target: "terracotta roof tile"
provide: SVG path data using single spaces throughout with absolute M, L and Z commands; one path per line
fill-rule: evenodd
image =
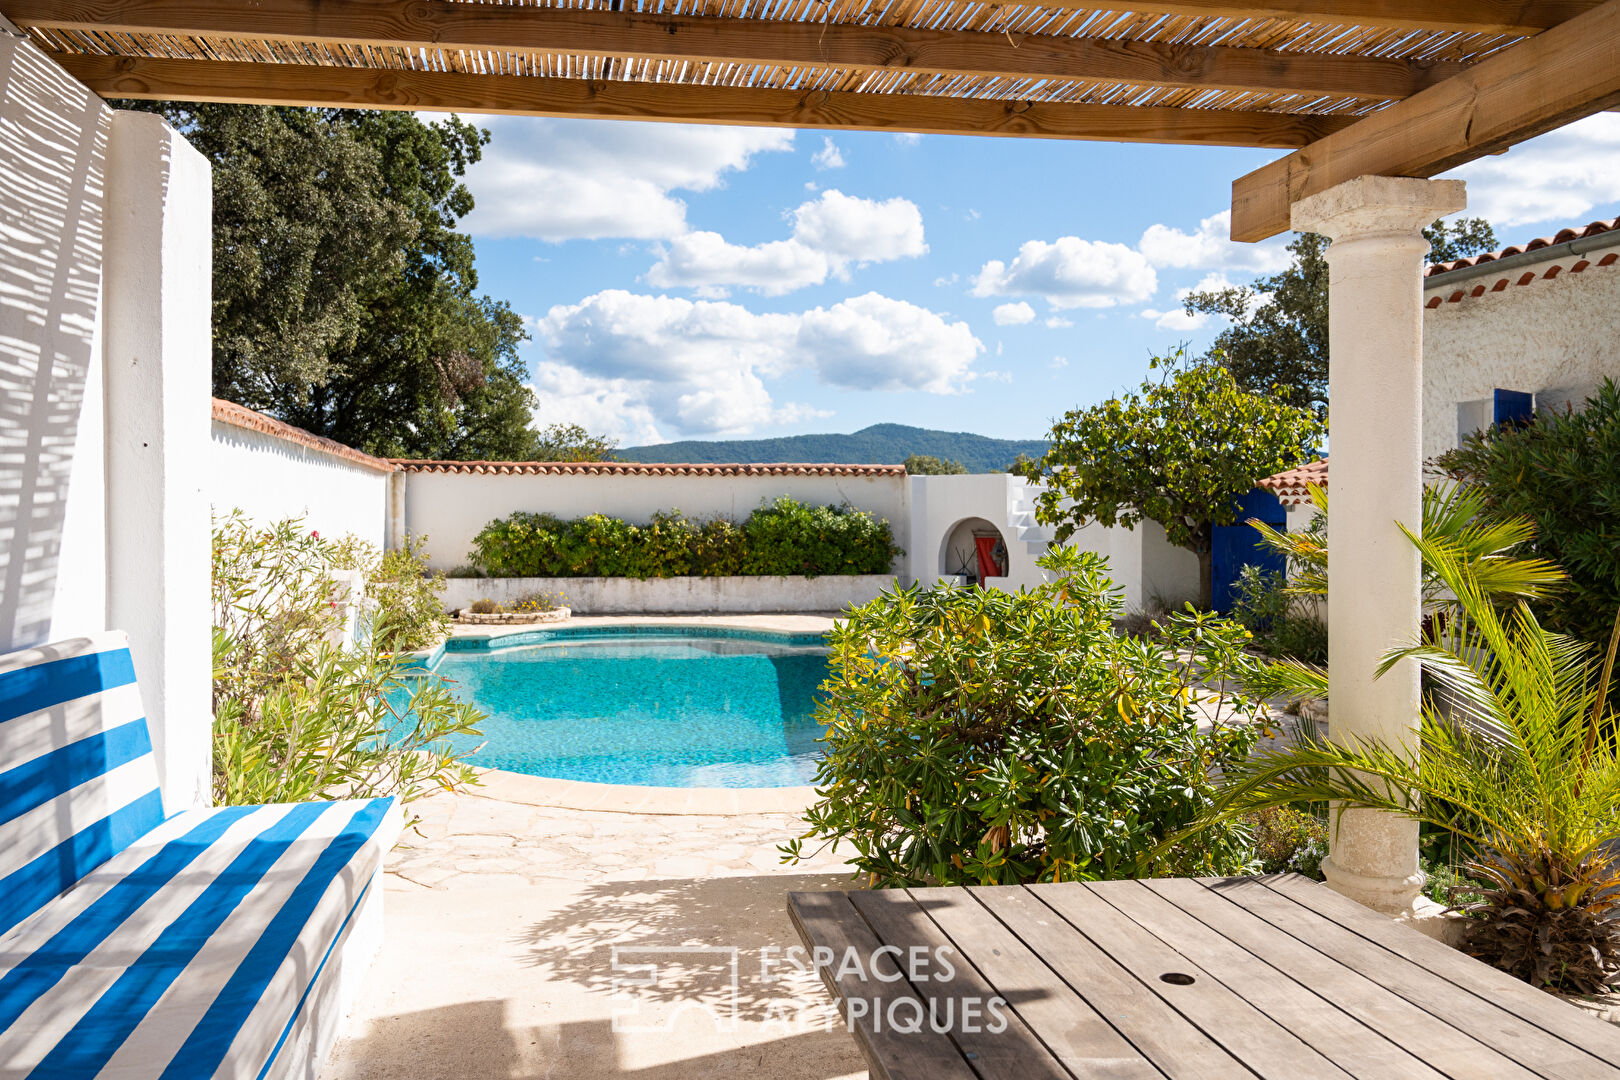
M 387 460 L 369 455 L 334 440 L 317 435 L 234 403 L 215 398 L 211 400 L 213 421 L 264 434 L 348 461 L 361 466 L 381 472 L 390 473 L 397 471 L 397 467 Z
M 1324 457 L 1316 461 L 1277 473 L 1256 482 L 1256 486 L 1269 490 L 1286 504 L 1303 503 L 1309 499 L 1308 485 L 1313 484 L 1326 488 L 1328 481 L 1328 458 Z
M 1434 276 L 1465 267 L 1478 266 L 1504 258 L 1574 240 L 1620 230 L 1620 218 L 1592 222 L 1582 227 L 1562 229 L 1553 236 L 1536 238 L 1524 244 L 1511 246 L 1502 249 L 1448 262 L 1432 264 L 1426 269 L 1426 276 Z M 1620 244 L 1620 236 L 1616 236 L 1616 242 Z
M 841 476 L 882 477 L 905 475 L 904 465 L 817 463 L 739 463 L 731 464 L 624 462 L 618 461 L 579 462 L 444 461 L 432 460 L 394 459 L 393 463 L 406 472 L 493 475 L 615 475 L 672 476 Z

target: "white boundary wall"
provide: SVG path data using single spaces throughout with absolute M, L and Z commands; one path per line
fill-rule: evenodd
M 447 610 L 463 609 L 479 598 L 507 602 L 537 591 L 563 596 L 575 615 L 812 612 L 838 612 L 853 604 L 864 604 L 897 583 L 890 575 L 825 575 L 814 578 L 761 576 L 683 577 L 639 580 L 626 578 L 450 578 L 443 597 Z
M 677 509 L 692 519 L 725 516 L 740 521 L 761 505 L 785 495 L 810 505 L 848 504 L 889 521 L 900 547 L 906 547 L 906 478 L 903 474 L 875 476 L 768 475 L 756 476 L 692 475 L 515 474 L 505 475 L 413 471 L 396 474 L 404 484 L 404 530 L 414 536 L 426 536 L 431 566 L 446 570 L 467 564 L 474 536 L 492 521 L 519 511 L 550 513 L 565 520 L 598 513 L 640 524 L 659 511 Z
M 386 546 L 390 474 L 272 434 L 245 428 L 217 419 L 212 422 L 207 491 L 215 515 L 222 516 L 237 508 L 255 522 L 267 525 L 287 518 L 302 517 L 307 527 L 333 539 L 350 533 L 380 548 Z

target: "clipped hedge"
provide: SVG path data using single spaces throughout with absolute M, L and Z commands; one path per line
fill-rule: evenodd
M 504 577 L 626 577 L 640 579 L 691 576 L 802 576 L 887 574 L 900 552 L 887 521 L 849 506 L 810 506 L 784 496 L 757 509 L 741 525 L 725 517 L 694 521 L 675 510 L 659 512 L 644 526 L 597 514 L 567 521 L 548 514 L 521 512 L 491 522 L 475 537 L 470 564 L 484 575 Z

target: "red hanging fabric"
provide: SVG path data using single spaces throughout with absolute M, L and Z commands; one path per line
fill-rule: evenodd
M 1003 576 L 1002 570 L 995 556 L 995 551 L 998 541 L 995 537 L 976 537 L 974 537 L 979 569 L 979 577 L 981 581 L 992 577 Z

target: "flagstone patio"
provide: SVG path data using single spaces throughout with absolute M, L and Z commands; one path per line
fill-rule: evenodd
M 688 1077 L 743 1074 L 821 1080 L 866 1074 L 860 1054 L 841 1026 L 818 979 L 788 968 L 777 981 L 761 981 L 761 949 L 797 944 L 785 907 L 787 891 L 847 888 L 851 881 L 841 859 L 825 854 L 797 867 L 782 867 L 774 846 L 800 830 L 796 813 L 646 814 L 541 807 L 492 797 L 502 777 L 472 794 L 435 796 L 413 805 L 423 820 L 391 855 L 385 898 L 386 940 L 347 1031 L 322 1073 L 331 1080 L 422 1077 Z M 656 984 L 625 991 L 628 982 L 646 979 L 646 964 L 658 964 Z

